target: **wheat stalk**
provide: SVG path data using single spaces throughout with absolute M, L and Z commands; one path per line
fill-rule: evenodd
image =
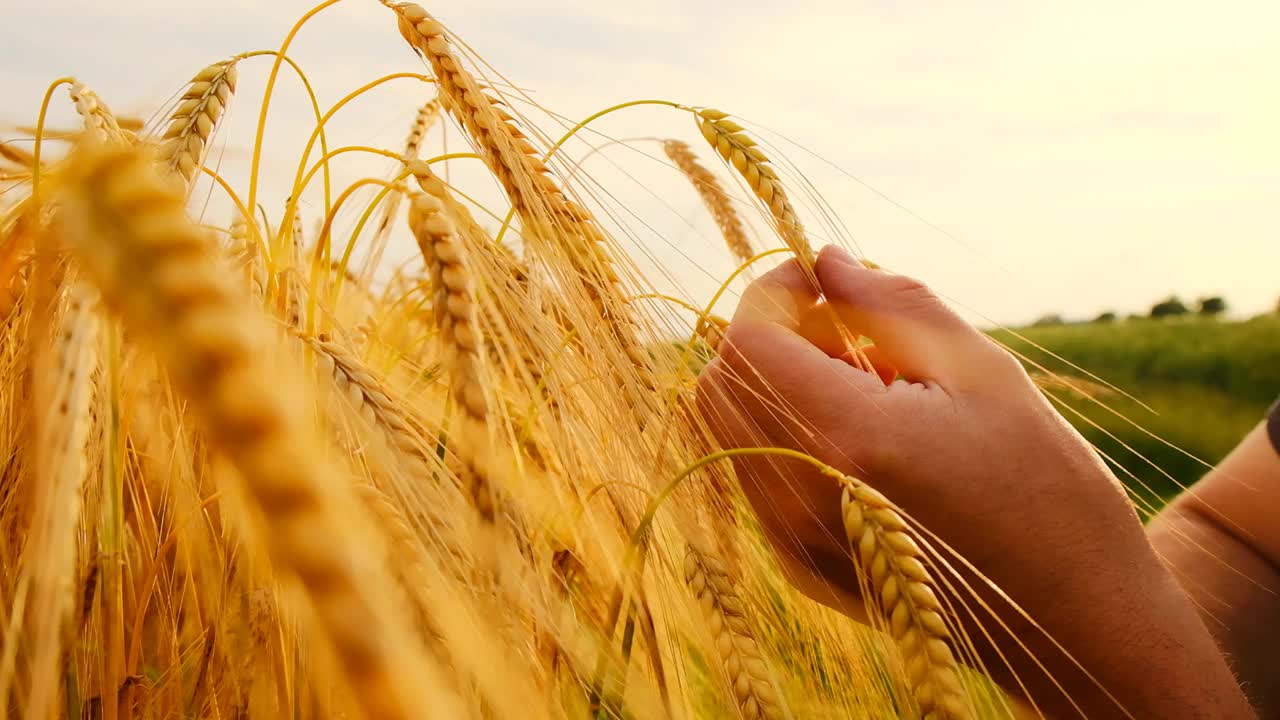
M 740 264 L 750 260 L 755 254 L 742 223 L 727 194 L 719 181 L 711 171 L 700 163 L 688 144 L 679 140 L 670 139 L 663 142 L 664 151 L 691 183 L 714 218 L 730 251 Z
M 400 181 L 397 185 L 397 191 L 391 193 L 383 206 L 377 228 L 370 243 L 371 247 L 362 281 L 367 284 L 371 279 L 374 271 L 381 261 L 392 228 L 392 224 L 399 210 L 405 191 L 404 183 Z M 437 95 L 426 102 L 419 108 L 405 141 L 403 155 L 406 161 L 418 160 L 425 136 L 438 120 L 441 113 L 441 102 Z
M 779 720 L 791 716 L 772 680 L 771 673 L 760 651 L 746 616 L 746 610 L 734 586 L 734 582 L 725 567 L 713 557 L 689 544 L 686 549 L 684 564 L 685 581 L 699 603 L 731 685 L 738 710 L 745 719 Z
M 162 137 L 161 164 L 178 175 L 190 186 L 203 160 L 207 145 L 236 88 L 238 74 L 235 60 L 228 60 L 206 66 L 192 79 L 171 116 L 168 127 Z
M 924 552 L 908 533 L 905 520 L 881 493 L 849 476 L 827 472 L 842 485 L 842 518 L 847 541 L 860 578 L 870 590 L 865 600 L 877 608 L 906 663 L 907 678 L 922 716 L 938 720 L 964 720 L 973 716 L 958 675 L 958 664 L 949 644 L 951 634 L 943 615 L 944 609 L 934 590 L 934 581 L 921 560 Z
M 186 221 L 183 193 L 157 173 L 149 152 L 82 143 L 72 155 L 61 212 L 79 255 L 105 296 L 134 329 L 144 334 L 179 388 L 183 390 L 213 444 L 235 464 L 254 503 L 265 518 L 266 538 L 276 563 L 298 576 L 358 702 L 369 718 L 411 718 L 423 714 L 417 677 L 435 678 L 427 659 L 403 644 L 408 635 L 392 615 L 380 612 L 375 587 L 366 586 L 355 570 L 366 566 L 360 542 L 337 517 L 329 494 L 338 484 L 313 450 L 318 447 L 296 409 L 281 396 L 279 379 L 261 349 L 267 331 L 216 263 L 211 239 Z
M 812 276 L 815 257 L 802 225 L 768 157 L 748 134 L 724 112 L 705 108 L 697 113 L 697 122 L 703 136 L 725 161 L 734 167 L 745 180 L 755 195 L 765 204 L 774 219 L 776 230 L 799 260 L 806 272 Z

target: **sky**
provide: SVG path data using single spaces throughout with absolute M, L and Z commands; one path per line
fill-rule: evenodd
M 663 99 L 729 111 L 760 138 L 781 168 L 816 246 L 838 238 L 886 267 L 921 278 L 978 323 L 1020 324 L 1050 313 L 1084 319 L 1106 310 L 1139 313 L 1164 296 L 1224 295 L 1238 316 L 1274 309 L 1280 294 L 1280 45 L 1280 4 L 1270 0 L 1081 2 L 806 0 L 737 2 L 729 14 L 718 3 L 469 0 L 426 5 L 475 53 L 550 115 L 519 100 L 516 105 L 545 136 L 559 137 L 566 122 L 631 99 Z M 0 30 L 0 132 L 33 121 L 46 85 L 71 73 L 93 88 L 120 114 L 158 118 L 199 67 L 241 51 L 278 47 L 292 22 L 311 6 L 292 0 L 144 0 L 35 2 L 0 0 L 7 20 Z M 666 163 L 652 139 L 589 149 L 611 139 L 673 137 L 686 140 L 713 165 L 687 112 L 644 105 L 608 115 L 565 147 L 565 161 L 581 162 L 579 189 L 657 288 L 704 302 L 734 266 L 690 186 Z M 399 38 L 391 12 L 372 0 L 343 0 L 308 23 L 289 52 L 309 76 L 324 108 L 361 84 L 389 73 L 427 71 Z M 283 74 L 270 106 L 260 196 L 269 214 L 278 216 L 314 120 L 296 77 Z M 380 86 L 333 118 L 330 143 L 399 148 L 417 107 L 434 92 L 428 84 L 403 79 Z M 238 188 L 246 187 L 253 134 L 270 59 L 242 62 L 240 87 L 210 161 Z M 449 162 L 450 180 L 496 208 L 501 199 L 471 161 Z M 344 180 L 390 173 L 390 160 L 350 155 L 334 163 Z M 229 219 L 229 205 L 215 192 L 195 195 L 210 223 Z M 433 134 L 428 153 L 465 150 L 460 133 Z M 759 215 L 744 187 L 722 172 L 744 215 Z M 316 188 L 304 197 L 303 214 L 314 224 L 324 212 Z M 50 113 L 54 125 L 74 121 L 64 94 Z M 757 216 L 751 222 L 758 246 L 779 245 Z M 407 258 L 413 247 L 399 236 L 393 255 Z M 341 215 L 336 227 L 354 226 L 354 212 Z

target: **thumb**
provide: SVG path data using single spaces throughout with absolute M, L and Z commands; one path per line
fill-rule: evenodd
M 824 248 L 818 255 L 815 270 L 824 294 L 840 320 L 849 324 L 853 331 L 871 337 L 886 361 L 910 381 L 936 381 L 944 386 L 974 382 L 989 376 L 994 362 L 1002 368 L 1009 358 L 997 346 L 952 311 L 927 286 L 911 278 L 865 267 L 842 248 L 832 245 Z

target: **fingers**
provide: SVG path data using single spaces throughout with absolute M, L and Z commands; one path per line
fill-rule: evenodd
M 871 445 L 875 425 L 885 417 L 884 399 L 887 391 L 879 379 L 827 354 L 792 331 L 774 324 L 763 323 L 731 324 L 722 348 L 720 360 L 707 369 L 718 375 L 737 407 L 768 436 L 779 442 L 815 455 L 829 456 L 833 446 L 831 434 L 837 430 L 841 435 L 857 434 Z
M 822 544 L 822 523 L 816 526 L 811 521 L 823 508 L 835 514 L 824 519 L 832 523 L 838 523 L 839 491 L 828 479 L 814 477 L 814 468 L 803 461 L 771 455 L 746 455 L 733 458 L 737 479 L 771 539 L 782 546 L 788 555 L 804 556 L 806 546 Z M 794 447 L 791 443 L 772 437 L 738 402 L 739 393 L 726 372 L 714 370 L 699 382 L 699 407 L 720 444 L 725 448 Z M 814 504 L 814 494 L 824 495 L 826 502 Z M 817 488 L 809 486 L 816 478 Z
M 799 328 L 801 319 L 817 301 L 818 297 L 811 284 L 795 260 L 788 260 L 751 283 L 742 295 L 733 319 L 734 323 L 760 322 L 772 323 L 794 330 Z
M 998 355 L 993 344 L 953 312 L 926 286 L 909 278 L 866 268 L 839 246 L 828 246 L 819 253 L 815 270 L 827 300 L 840 318 L 874 340 L 885 360 L 910 381 L 936 381 L 944 386 L 967 383 L 984 378 Z
M 898 370 L 877 346 L 861 346 L 858 350 L 875 371 L 883 384 L 888 385 L 894 381 L 898 375 Z M 856 366 L 855 359 L 849 351 L 841 356 L 847 362 Z

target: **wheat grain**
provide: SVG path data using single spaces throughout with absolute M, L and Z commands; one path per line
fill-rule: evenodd
M 714 174 L 700 163 L 688 144 L 679 140 L 670 139 L 663 142 L 664 151 L 696 189 L 704 204 L 713 216 L 730 251 L 740 264 L 750 260 L 755 254 L 743 225 L 727 194 Z
M 695 328 L 696 333 L 706 344 L 711 351 L 718 352 L 727 331 L 729 323 L 727 319 L 715 314 L 709 314 L 700 318 Z
M 209 142 L 236 88 L 238 74 L 235 60 L 227 60 L 204 67 L 190 82 L 171 117 L 168 127 L 162 137 L 161 164 L 181 177 L 189 187 L 200 168 Z
M 841 483 L 843 525 L 855 566 L 870 591 L 865 601 L 875 606 L 886 621 L 889 632 L 905 659 L 907 677 L 922 716 L 931 720 L 961 720 L 972 716 L 958 673 L 958 665 L 949 643 L 951 633 L 943 615 L 944 609 L 934 590 L 934 581 L 922 562 L 923 551 L 907 532 L 907 524 L 887 498 L 865 484 L 845 475 L 829 473 Z
M 430 672 L 427 663 L 403 646 L 405 634 L 390 615 L 379 612 L 373 588 L 365 586 L 354 569 L 364 567 L 358 542 L 337 519 L 327 494 L 336 485 L 311 448 L 316 447 L 299 415 L 279 393 L 279 384 L 261 350 L 266 331 L 224 277 L 212 253 L 212 240 L 186 222 L 182 194 L 152 169 L 154 161 L 149 152 L 84 145 L 76 147 L 60 214 L 68 225 L 77 252 L 108 299 L 132 327 L 144 333 L 215 443 L 239 469 L 251 497 L 266 518 L 267 539 L 275 561 L 298 576 L 363 710 L 371 718 L 410 718 L 423 714 L 414 675 Z

